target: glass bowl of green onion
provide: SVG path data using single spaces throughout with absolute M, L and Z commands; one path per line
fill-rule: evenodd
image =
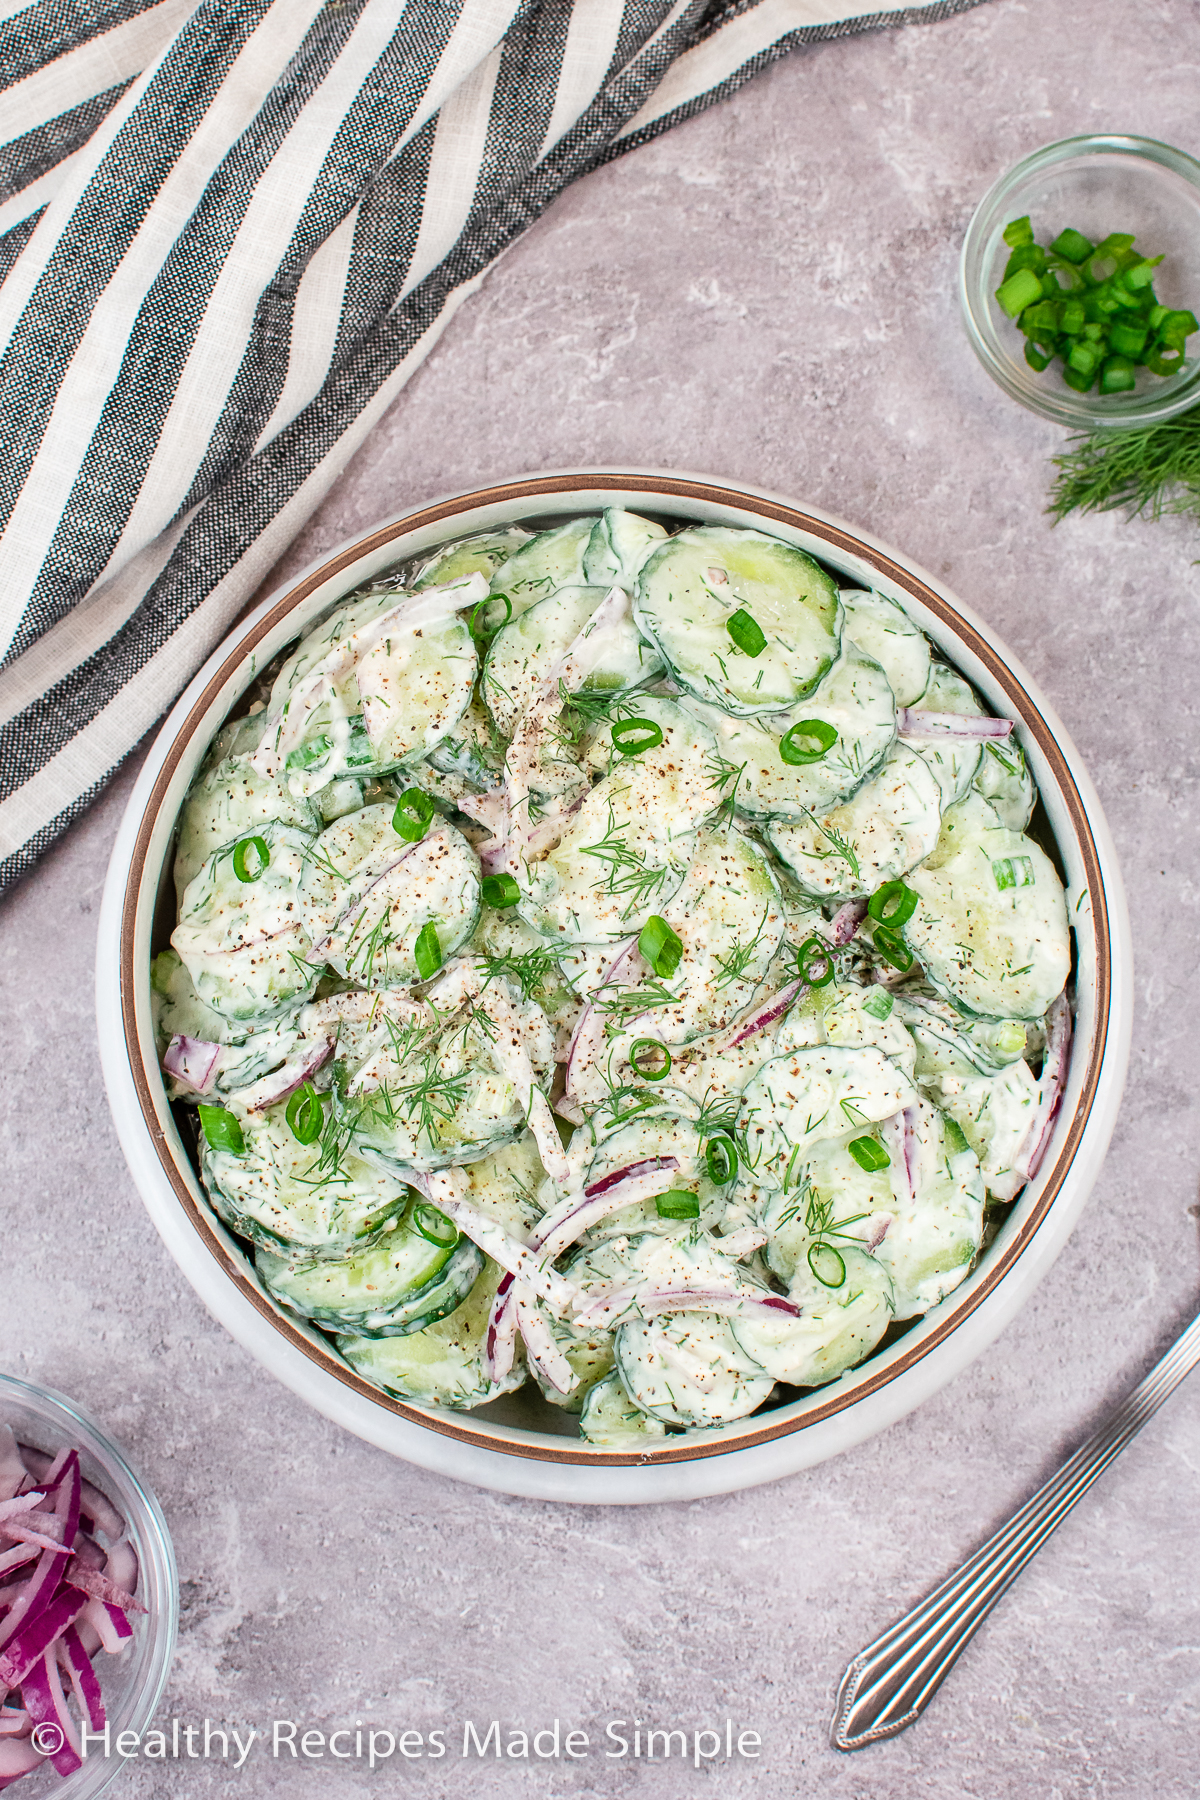
M 1006 173 L 984 196 L 969 225 L 960 261 L 960 298 L 970 342 L 986 369 L 1007 393 L 1034 412 L 1075 429 L 1142 426 L 1162 421 L 1200 402 L 1200 161 L 1156 140 L 1112 134 L 1070 138 L 1039 149 Z

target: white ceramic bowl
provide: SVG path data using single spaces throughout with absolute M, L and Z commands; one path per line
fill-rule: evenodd
M 114 848 L 100 919 L 97 981 L 100 1049 L 114 1119 L 135 1183 L 168 1248 L 209 1309 L 260 1362 L 318 1410 L 391 1453 L 438 1472 L 510 1493 L 555 1500 L 626 1504 L 693 1498 L 757 1484 L 809 1466 L 865 1439 L 910 1411 L 976 1357 L 1015 1315 L 1060 1252 L 1096 1179 L 1114 1123 L 1128 1061 L 1132 1003 L 1131 950 L 1121 877 L 1097 797 L 1065 732 L 1022 668 L 981 621 L 941 585 L 896 552 L 820 513 L 763 492 L 703 478 L 646 472 L 577 471 L 525 477 L 423 507 L 338 549 L 256 608 L 210 658 L 168 717 L 141 771 Z M 556 1409 L 513 1395 L 483 1413 L 461 1414 L 402 1403 L 369 1386 L 338 1360 L 325 1339 L 276 1307 L 258 1285 L 250 1260 L 211 1214 L 167 1103 L 155 1053 L 149 972 L 156 922 L 164 940 L 173 920 L 172 839 L 177 811 L 216 730 L 259 669 L 335 600 L 384 568 L 448 539 L 513 521 L 552 521 L 614 504 L 677 519 L 760 528 L 806 549 L 855 585 L 873 586 L 898 600 L 1001 715 L 1012 716 L 1045 804 L 1065 868 L 1077 950 L 1076 1034 L 1066 1094 L 1050 1150 L 970 1278 L 895 1343 L 829 1387 L 721 1429 L 672 1437 L 650 1455 L 591 1450 Z

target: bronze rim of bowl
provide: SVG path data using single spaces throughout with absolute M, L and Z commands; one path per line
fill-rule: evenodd
M 1106 1040 L 1111 1000 L 1111 950 L 1107 898 L 1097 849 L 1078 789 L 1058 744 L 1025 690 L 986 640 L 932 589 L 885 554 L 840 528 L 783 503 L 703 481 L 647 474 L 590 472 L 517 480 L 458 496 L 418 510 L 345 547 L 283 595 L 213 673 L 176 736 L 142 815 L 126 883 L 121 926 L 121 986 L 123 1027 L 140 1108 L 161 1165 L 199 1238 L 247 1300 L 303 1355 L 362 1397 L 407 1421 L 496 1453 L 591 1467 L 686 1461 L 732 1453 L 817 1425 L 891 1383 L 926 1357 L 987 1299 L 1028 1248 L 1061 1190 L 1094 1105 Z M 734 1442 L 667 1442 L 651 1452 L 597 1451 L 561 1438 L 532 1444 L 509 1435 L 510 1428 L 481 1432 L 467 1416 L 434 1413 L 393 1397 L 360 1378 L 328 1348 L 315 1343 L 259 1290 L 243 1257 L 224 1242 L 206 1208 L 199 1204 L 162 1131 L 154 1090 L 162 1091 L 159 1068 L 148 1069 L 140 1053 L 136 1019 L 136 987 L 144 973 L 135 967 L 135 923 L 151 833 L 169 783 L 196 730 L 231 674 L 279 622 L 319 586 L 373 550 L 411 531 L 444 522 L 451 536 L 457 515 L 485 506 L 527 500 L 534 514 L 539 498 L 596 490 L 660 494 L 664 500 L 732 507 L 807 533 L 836 552 L 850 553 L 919 601 L 973 651 L 1004 691 L 1013 713 L 1045 754 L 1070 815 L 1090 892 L 1097 947 L 1095 1022 L 1081 1097 L 1036 1206 L 1010 1241 L 984 1263 L 982 1280 L 932 1331 L 871 1373 L 848 1393 L 831 1393 L 792 1419 L 767 1414 L 757 1427 L 752 1416 Z

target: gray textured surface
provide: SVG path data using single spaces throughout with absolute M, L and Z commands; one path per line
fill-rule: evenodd
M 294 548 L 291 569 L 377 517 L 499 473 L 607 461 L 723 472 L 815 502 L 901 545 L 979 607 L 1047 688 L 1095 774 L 1124 863 L 1139 954 L 1133 1071 L 1110 1159 L 1078 1232 L 1036 1298 L 988 1355 L 918 1414 L 842 1460 L 768 1489 L 672 1509 L 569 1511 L 477 1493 L 392 1462 L 319 1419 L 258 1369 L 204 1313 L 158 1243 L 130 1184 L 108 1119 L 95 1056 L 91 966 L 98 895 L 127 777 L 0 911 L 8 1047 L 3 1160 L 8 1253 L 0 1302 L 0 1365 L 79 1395 L 136 1454 L 171 1518 L 185 1589 L 182 1642 L 166 1712 L 183 1720 L 446 1728 L 449 1755 L 372 1775 L 358 1762 L 277 1763 L 258 1745 L 236 1779 L 214 1763 L 142 1765 L 119 1788 L 130 1797 L 317 1794 L 335 1800 L 394 1791 L 678 1800 L 758 1792 L 868 1799 L 1193 1795 L 1200 1700 L 1200 1386 L 1185 1387 L 1056 1537 L 987 1625 L 922 1723 L 896 1742 L 844 1760 L 824 1746 L 833 1686 L 847 1657 L 960 1559 L 1037 1482 L 1164 1347 L 1199 1300 L 1195 1112 L 1197 1006 L 1196 527 L 1088 518 L 1050 530 L 1040 511 L 1058 432 L 1004 400 L 974 363 L 956 321 L 955 254 L 974 202 L 999 171 L 1038 143 L 1092 128 L 1138 130 L 1200 152 L 1194 108 L 1200 18 L 1183 0 L 999 0 L 946 24 L 825 45 L 778 66 L 737 98 L 571 190 L 490 277 Z M 761 1758 L 692 1767 L 602 1756 L 605 1721 L 691 1727 L 728 1719 L 763 1736 Z M 589 1761 L 461 1762 L 462 1720 L 548 1727 L 555 1718 L 594 1737 Z

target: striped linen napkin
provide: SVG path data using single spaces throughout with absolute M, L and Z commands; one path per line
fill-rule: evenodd
M 187 0 L 0 0 L 0 391 L 0 892 L 13 883 L 82 810 L 209 654 L 492 262 L 571 180 L 724 97 L 794 45 L 861 29 L 940 18 L 978 3 L 816 0 Z

